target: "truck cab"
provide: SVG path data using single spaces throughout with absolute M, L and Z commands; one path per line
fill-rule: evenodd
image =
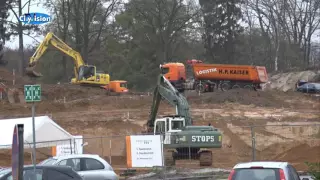
M 127 93 L 128 91 L 127 85 L 127 81 L 119 80 L 113 80 L 115 81 L 110 81 L 110 83 L 104 86 L 100 86 L 104 89 L 110 92 L 123 93 Z
M 160 65 L 161 74 L 167 79 L 168 79 L 173 86 L 176 87 L 177 90 L 181 92 L 182 88 L 183 90 L 184 88 L 183 82 L 184 84 L 186 81 L 186 72 L 185 65 L 182 63 L 164 63 L 166 64 Z

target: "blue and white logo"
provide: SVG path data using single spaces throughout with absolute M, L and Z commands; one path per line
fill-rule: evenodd
M 51 16 L 47 14 L 41 13 L 27 13 L 19 17 L 19 20 L 24 23 L 27 24 L 32 24 L 36 25 L 39 24 L 43 24 L 51 21 Z

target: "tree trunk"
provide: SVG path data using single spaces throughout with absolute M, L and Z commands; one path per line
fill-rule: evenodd
M 19 71 L 22 76 L 24 73 L 25 62 L 24 59 L 24 55 L 23 38 L 23 34 L 22 23 L 23 22 L 19 21 L 18 26 L 19 42 L 19 46 L 20 62 L 20 66 Z M 19 16 L 19 17 L 22 16 L 22 4 L 21 0 L 18 0 Z

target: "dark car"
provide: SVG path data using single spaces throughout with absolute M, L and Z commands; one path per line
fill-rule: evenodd
M 47 166 L 37 165 L 36 168 L 36 178 L 34 178 L 34 167 L 31 165 L 26 165 L 28 166 L 24 166 L 23 176 L 23 180 L 83 180 L 81 176 L 74 171 L 71 167 L 65 166 Z M 7 169 L 0 171 L 0 180 L 12 180 L 11 168 L 7 168 Z
M 297 91 L 305 93 L 320 93 L 320 83 L 306 83 L 302 85 L 297 87 Z

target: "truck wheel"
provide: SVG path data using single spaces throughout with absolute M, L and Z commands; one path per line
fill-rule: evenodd
M 244 89 L 251 90 L 253 89 L 251 85 L 246 85 L 245 84 Z
M 240 86 L 236 84 L 237 85 L 233 85 L 232 88 L 233 89 L 239 89 L 240 87 Z
M 222 83 L 221 85 L 221 89 L 222 91 L 226 91 L 230 89 L 230 84 L 228 83 Z
M 199 94 L 199 91 L 201 93 L 205 93 L 205 88 L 203 84 L 197 84 L 196 86 L 196 90 Z
M 212 152 L 210 151 L 202 151 L 204 152 L 200 152 L 200 156 L 199 160 L 200 162 L 200 166 L 211 166 L 212 164 Z
M 211 83 L 209 87 L 209 92 L 214 92 L 216 87 L 217 87 L 217 84 L 215 83 Z

